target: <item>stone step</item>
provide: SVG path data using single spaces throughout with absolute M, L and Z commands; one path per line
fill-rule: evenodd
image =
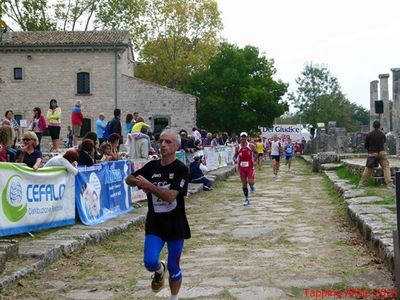
M 7 261 L 6 256 L 6 255 L 5 251 L 0 251 L 0 273 L 2 273 L 4 271 L 6 262 Z
M 19 242 L 15 240 L 0 240 L 0 251 L 4 252 L 6 254 L 6 258 L 7 260 L 10 259 L 17 258 L 19 254 Z

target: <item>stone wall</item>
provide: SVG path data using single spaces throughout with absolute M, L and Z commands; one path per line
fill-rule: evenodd
M 196 127 L 196 99 L 194 96 L 161 86 L 153 83 L 128 76 L 123 76 L 120 84 L 124 87 L 121 91 L 120 103 L 122 107 L 126 107 L 130 111 L 138 111 L 144 117 L 146 122 L 154 128 L 154 119 L 158 117 L 164 117 L 168 119 L 171 128 L 175 130 L 185 129 L 190 133 L 195 125 Z
M 365 153 L 366 149 L 364 148 L 364 144 L 366 133 L 356 132 L 358 133 L 346 133 L 345 129 L 341 128 L 336 128 L 339 129 L 330 134 L 321 133 L 314 138 L 310 140 L 307 144 L 305 148 L 305 154 L 309 154 L 323 152 L 329 152 L 331 151 L 339 153 Z
M 0 58 L 0 92 L 1 114 L 4 114 L 5 110 L 12 109 L 16 115 L 21 115 L 23 119 L 31 120 L 33 107 L 38 106 L 45 115 L 49 107 L 49 100 L 55 97 L 62 111 L 62 123 L 61 140 L 66 139 L 66 127 L 71 124 L 71 109 L 76 100 L 81 100 L 84 118 L 90 119 L 91 130 L 95 132 L 95 123 L 100 112 L 106 113 L 106 120 L 112 119 L 115 102 L 115 54 L 111 51 L 53 51 L 45 52 L 33 51 L 20 53 L 1 53 Z M 128 59 L 127 50 L 117 58 L 117 106 L 122 112 L 123 132 L 125 127 L 124 120 L 127 113 L 137 111 L 145 117 L 145 121 L 151 124 L 156 116 L 167 117 L 170 121 L 169 125 L 175 129 L 186 128 L 190 133 L 192 128 L 196 123 L 196 97 L 148 82 L 136 79 L 127 73 L 133 74 L 132 64 Z M 77 95 L 77 72 L 90 72 L 90 95 Z M 13 70 L 17 67 L 23 68 L 23 80 L 13 80 Z

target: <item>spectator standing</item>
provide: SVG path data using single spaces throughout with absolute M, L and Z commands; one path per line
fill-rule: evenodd
M 72 129 L 70 125 L 68 125 L 67 128 L 67 143 L 66 147 L 69 148 L 73 147 L 73 138 Z
M 61 109 L 58 105 L 56 100 L 55 99 L 51 99 L 49 104 L 49 108 L 47 112 L 47 122 L 49 133 L 51 137 L 52 141 L 52 150 L 58 152 L 60 151 L 60 141 L 59 136 L 60 138 L 61 122 L 61 113 L 62 115 Z
M 41 151 L 36 149 L 36 145 L 38 144 L 38 139 L 36 135 L 33 131 L 29 131 L 25 133 L 24 134 L 22 139 L 23 143 L 23 147 L 21 149 L 17 151 L 17 157 L 16 162 L 19 163 L 24 163 L 35 171 L 39 169 L 42 159 L 42 153 Z
M 9 155 L 7 149 L 12 143 L 12 130 L 10 126 L 0 126 L 0 162 L 9 162 L 10 160 Z
M 20 141 L 20 128 L 18 122 L 14 119 L 14 115 L 12 110 L 7 110 L 5 113 L 5 118 L 2 123 L 2 125 L 8 126 L 12 128 L 13 137 L 12 138 L 12 147 L 15 148 L 15 145 L 17 141 Z
M 43 133 L 46 131 L 47 126 L 46 121 L 44 117 L 41 113 L 41 109 L 38 107 L 34 107 L 33 110 L 33 115 L 29 128 L 31 130 L 35 133 L 38 139 L 38 145 L 35 147 L 39 150 L 41 150 L 40 145 Z
M 58 166 L 62 166 L 66 168 L 68 172 L 69 173 L 75 176 L 78 172 L 77 168 L 76 168 L 79 155 L 77 150 L 73 149 L 70 149 L 66 151 L 66 152 L 63 156 L 59 155 L 53 157 L 49 160 L 47 162 L 44 166 L 45 167 Z
M 391 178 L 389 163 L 384 147 L 386 141 L 386 137 L 384 133 L 380 129 L 381 124 L 377 119 L 373 123 L 373 130 L 367 134 L 365 141 L 365 148 L 367 149 L 369 157 L 375 157 L 377 161 L 382 168 L 385 182 L 388 188 L 391 189 L 395 187 Z M 373 168 L 366 166 L 361 179 L 360 186 L 366 186 L 369 178 L 372 176 Z
M 105 140 L 106 140 L 103 135 L 104 134 L 104 130 L 107 124 L 106 120 L 105 122 L 105 117 L 104 113 L 100 113 L 96 122 L 96 131 L 100 146 Z
M 122 138 L 122 129 L 120 120 L 121 114 L 121 110 L 117 108 L 118 109 L 114 109 L 114 117 L 110 122 L 110 135 L 114 133 L 118 134 L 119 136 L 118 151 L 119 149 L 119 145 L 122 144 L 123 139 Z
M 138 116 L 139 118 L 139 113 L 138 112 L 134 112 L 133 114 L 133 118 L 132 122 L 133 126 L 137 121 Z
M 152 127 L 151 126 L 145 123 L 143 118 L 139 116 L 136 121 L 131 130 L 131 132 L 134 138 L 136 139 L 140 139 L 144 138 L 147 139 L 150 148 L 151 142 L 149 135 L 146 133 L 148 132 L 147 129 Z M 145 128 L 147 130 L 141 130 Z
M 128 143 L 129 151 L 128 149 L 129 155 L 130 159 L 148 159 L 151 146 L 150 142 L 149 144 L 149 139 L 143 138 L 130 138 L 130 143 Z M 142 127 L 141 132 L 142 134 L 147 136 L 147 129 L 146 127 Z
M 125 133 L 127 137 L 128 133 L 130 133 L 133 125 L 135 123 L 133 119 L 133 114 L 129 113 L 126 115 L 125 124 Z
M 83 115 L 81 109 L 81 101 L 77 100 L 75 103 L 74 107 L 72 108 L 71 115 L 72 132 L 73 136 L 73 146 L 77 146 L 78 144 L 78 138 L 80 135 L 82 125 L 83 121 Z
M 201 133 L 200 134 L 199 130 L 195 127 L 192 128 L 193 134 L 193 138 L 194 136 L 195 141 L 200 140 L 201 142 L 202 138 Z

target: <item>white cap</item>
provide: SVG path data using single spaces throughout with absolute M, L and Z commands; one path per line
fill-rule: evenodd
M 249 135 L 245 132 L 241 132 L 240 135 L 240 137 L 245 136 L 247 137 Z

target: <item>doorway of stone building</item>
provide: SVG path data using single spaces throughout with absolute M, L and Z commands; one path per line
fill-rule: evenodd
M 153 121 L 154 127 L 154 134 L 161 133 L 168 125 L 169 127 L 169 118 L 167 117 L 163 117 L 157 116 L 159 117 L 154 117 Z

